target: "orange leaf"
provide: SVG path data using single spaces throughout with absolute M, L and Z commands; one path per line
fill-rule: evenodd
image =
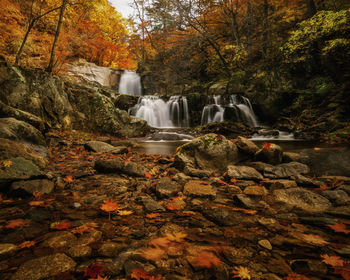
M 184 242 L 184 240 L 187 236 L 187 234 L 181 231 L 179 232 L 174 233 L 176 234 L 171 234 L 167 233 L 166 235 L 167 239 L 173 242 L 177 242 L 180 243 Z
M 158 237 L 160 238 L 157 238 L 150 240 L 148 244 L 151 246 L 166 248 L 167 248 L 170 242 L 167 238 L 163 237 Z
M 31 206 L 40 206 L 44 207 L 45 205 L 45 201 L 39 200 L 41 201 L 30 201 L 29 204 Z
M 17 227 L 21 227 L 25 225 L 26 223 L 26 221 L 19 219 L 20 220 L 15 220 L 9 221 L 9 223 L 4 227 L 8 229 L 13 229 Z
M 162 259 L 162 258 L 167 256 L 166 252 L 162 249 L 158 247 L 148 247 L 148 248 L 143 250 L 142 253 L 143 257 L 148 260 L 152 260 L 154 261 Z
M 145 172 L 144 175 L 145 178 L 147 179 L 151 179 L 152 177 L 152 176 L 149 172 Z
M 217 179 L 217 183 L 221 185 L 227 185 L 229 184 L 219 179 L 218 181 Z
M 326 225 L 331 228 L 336 232 L 340 232 L 342 233 L 349 234 L 350 232 L 350 230 L 348 230 L 346 229 L 346 225 L 342 223 L 336 223 L 332 225 Z
M 71 226 L 71 222 L 69 221 L 65 221 L 67 222 L 55 222 L 50 225 L 50 228 L 58 230 L 65 230 L 70 228 Z
M 205 181 L 200 181 L 199 180 L 200 184 L 205 185 L 209 185 L 209 183 Z
M 85 224 L 83 225 L 82 225 L 71 230 L 72 233 L 75 234 L 79 234 L 81 235 L 86 232 L 90 232 L 92 229 L 91 227 Z
M 217 267 L 221 264 L 221 260 L 214 255 L 213 253 L 207 251 L 203 251 L 199 253 L 200 254 L 196 257 L 195 261 L 199 267 L 200 266 L 206 268 Z
M 333 267 L 340 267 L 344 266 L 344 261 L 338 256 L 330 256 L 326 254 L 320 256 L 324 259 L 321 261 L 327 264 L 332 266 Z
M 322 152 L 324 151 L 320 148 L 316 147 L 314 149 L 315 152 Z
M 36 244 L 35 241 L 24 241 L 24 242 L 18 245 L 18 247 L 22 249 L 24 248 L 28 248 L 32 247 Z
M 100 209 L 106 212 L 112 212 L 117 210 L 118 208 L 118 206 L 116 202 L 112 202 L 114 201 L 110 199 L 109 200 L 105 202 L 105 203 L 100 206 Z
M 146 218 L 151 219 L 157 218 L 161 215 L 158 213 L 148 213 L 150 214 L 146 214 Z
M 321 237 L 322 236 L 311 234 L 301 234 L 300 237 L 301 239 L 307 243 L 308 243 L 319 246 L 323 246 L 327 244 L 329 244 L 329 242 L 328 242 Z

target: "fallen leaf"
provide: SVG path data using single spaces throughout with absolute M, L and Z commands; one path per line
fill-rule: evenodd
M 70 175 L 69 175 L 64 178 L 62 179 L 67 183 L 73 183 L 74 180 L 72 176 Z
M 95 263 L 93 264 L 85 270 L 84 277 L 90 277 L 95 278 L 99 276 L 104 276 L 104 267 L 101 265 Z
M 70 221 L 67 221 L 63 222 L 55 222 L 50 225 L 50 228 L 58 230 L 66 230 L 70 228 L 72 224 L 71 223 Z
M 329 242 L 328 242 L 321 237 L 322 236 L 311 234 L 301 234 L 299 235 L 300 239 L 301 239 L 307 243 L 308 243 L 319 246 L 323 246 L 329 244 Z
M 154 261 L 159 260 L 167 256 L 166 252 L 162 249 L 158 247 L 149 247 L 143 250 L 142 251 L 142 255 L 145 259 L 149 260 L 153 260 Z
M 350 232 L 350 230 L 348 230 L 346 229 L 346 225 L 342 223 L 336 223 L 332 225 L 326 225 L 329 227 L 335 231 L 335 232 L 349 234 Z
M 246 279 L 251 279 L 250 272 L 248 268 L 241 266 L 237 266 L 239 267 L 234 267 L 233 272 L 232 270 L 233 275 L 235 278 Z
M 45 201 L 40 200 L 38 201 L 30 201 L 29 204 L 31 206 L 40 206 L 45 207 Z
M 25 248 L 30 248 L 34 246 L 36 244 L 35 241 L 25 241 L 23 242 L 17 246 L 22 249 Z
M 92 228 L 93 227 L 88 226 L 90 225 L 85 224 L 83 225 L 82 225 L 71 230 L 72 233 L 75 234 L 79 234 L 81 235 L 86 232 L 91 232 Z
M 129 210 L 119 210 L 117 211 L 118 215 L 123 216 L 127 216 L 133 214 L 133 211 Z
M 100 209 L 106 212 L 112 212 L 117 210 L 118 208 L 118 206 L 116 202 L 112 202 L 114 201 L 110 199 L 104 203 L 100 206 Z
M 204 251 L 203 251 L 199 253 L 195 259 L 196 264 L 201 267 L 208 268 L 217 267 L 222 263 L 220 259 L 215 256 L 212 252 Z
M 322 255 L 321 254 L 322 259 L 322 263 L 323 262 L 327 264 L 332 266 L 333 267 L 340 267 L 344 266 L 344 261 L 338 256 L 330 256 L 326 254 Z
M 288 276 L 287 276 L 282 279 L 287 280 L 311 280 L 311 279 L 303 275 L 302 275 L 295 273 L 289 273 Z
M 314 151 L 317 152 L 322 152 L 324 151 L 320 148 L 316 147 L 314 147 Z
M 350 263 L 346 263 L 344 266 L 345 267 L 335 267 L 334 269 L 334 273 L 339 274 L 344 278 L 342 279 L 349 280 L 350 280 Z
M 264 142 L 262 147 L 263 147 L 264 150 L 268 150 L 271 149 L 272 144 L 268 142 Z
M 146 214 L 146 218 L 151 219 L 157 218 L 161 216 L 159 213 L 148 213 L 150 214 Z
M 17 219 L 19 220 L 15 220 L 9 221 L 7 225 L 5 225 L 5 228 L 9 229 L 13 229 L 17 227 L 21 227 L 25 225 L 26 223 L 26 221 L 25 220 Z
M 168 247 L 168 246 L 170 242 L 170 240 L 168 238 L 164 237 L 157 237 L 159 238 L 155 238 L 149 241 L 148 244 L 151 246 L 164 248 Z
M 152 179 L 152 175 L 148 172 L 145 172 L 144 175 L 145 178 L 148 179 Z
M 166 238 L 170 241 L 180 243 L 184 242 L 184 240 L 187 236 L 187 234 L 181 231 L 179 232 L 177 232 L 173 234 L 168 233 L 166 234 Z
M 12 166 L 13 164 L 14 163 L 10 160 L 4 160 L 2 163 L 5 168 L 8 168 Z

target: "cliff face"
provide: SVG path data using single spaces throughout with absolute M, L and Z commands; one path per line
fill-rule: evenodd
M 92 131 L 96 131 L 122 137 L 130 137 L 143 136 L 148 132 L 149 128 L 146 122 L 129 116 L 126 111 L 117 109 L 115 106 L 121 96 L 115 91 L 95 83 L 85 83 L 77 84 L 73 82 L 64 81 L 56 77 L 54 77 L 42 71 L 26 70 L 12 66 L 3 61 L 0 64 L 0 118 L 10 118 L 24 122 L 26 126 L 32 127 L 42 133 L 51 129 L 83 129 Z M 1 134 L 16 135 L 15 128 L 24 126 L 21 122 L 21 126 L 18 125 L 9 127 L 2 126 L 3 132 L 6 128 L 6 133 Z

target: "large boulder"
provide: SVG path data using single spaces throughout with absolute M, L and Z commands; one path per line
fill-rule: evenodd
M 282 148 L 278 145 L 272 143 L 268 143 L 269 146 L 261 149 L 257 152 L 256 151 L 255 158 L 256 160 L 271 164 L 278 164 L 282 162 L 283 154 Z
M 41 145 L 46 145 L 44 137 L 41 132 L 31 125 L 23 121 L 20 121 L 14 118 L 2 118 L 0 121 L 0 137 L 3 138 L 20 141 L 25 141 L 36 144 Z
M 113 101 L 110 97 L 104 94 L 105 92 L 97 86 L 91 85 L 77 85 L 69 83 L 66 83 L 66 89 L 69 93 L 69 98 L 71 102 L 85 117 L 82 124 L 90 130 L 120 136 L 134 137 L 146 135 L 150 129 L 146 121 L 131 116 L 125 111 L 115 108 Z
M 288 163 L 285 163 L 270 167 L 266 167 L 264 170 L 264 176 L 270 178 L 288 178 L 302 174 L 306 174 L 310 172 L 310 168 L 306 165 L 298 162 L 292 162 Z
M 8 139 L 0 138 L 0 160 L 6 160 L 11 158 L 22 157 L 32 162 L 41 168 L 45 168 L 47 164 L 47 160 L 43 157 L 34 152 L 27 147 L 20 143 Z
M 44 121 L 46 126 L 54 128 L 70 128 L 74 119 L 74 114 L 73 109 L 64 90 L 64 83 L 60 79 L 56 78 L 44 71 L 38 71 L 26 70 L 10 66 L 3 62 L 0 66 L 0 84 L 3 85 L 0 91 L 0 100 L 6 105 L 8 110 L 12 108 L 27 112 L 39 118 Z M 24 119 L 24 114 L 22 114 L 17 118 L 28 121 Z M 5 116 L 13 116 L 11 112 Z M 41 122 L 37 118 L 35 122 Z
M 229 164 L 235 164 L 240 161 L 240 155 L 236 145 L 221 135 L 212 134 L 208 134 L 201 137 L 197 138 L 186 144 L 178 148 L 177 153 L 176 151 L 174 164 L 178 169 L 186 171 L 186 167 L 191 169 L 192 168 L 202 170 L 207 170 L 213 172 L 224 172 Z

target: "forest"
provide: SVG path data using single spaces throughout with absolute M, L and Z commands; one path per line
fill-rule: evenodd
M 96 0 L 0 0 L 0 280 L 350 280 L 350 0 L 129 0 L 134 13 L 128 19 L 122 16 L 118 1 Z

